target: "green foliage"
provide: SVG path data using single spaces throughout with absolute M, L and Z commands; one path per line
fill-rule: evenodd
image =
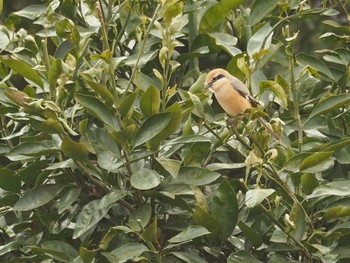
M 350 89 L 349 6 L 347 1 L 306 1 L 176 0 L 142 1 L 133 0 L 111 1 L 44 0 L 7 15 L 0 27 L 0 225 L 0 262 L 199 262 L 349 262 L 350 172 L 349 93 Z M 244 82 L 261 105 L 237 117 L 234 122 L 228 121 L 210 92 L 204 88 L 205 72 L 217 67 L 225 68 Z M 282 137 L 277 142 L 257 119 L 267 116 L 274 132 Z M 0 13 L 7 10 L 0 0 Z

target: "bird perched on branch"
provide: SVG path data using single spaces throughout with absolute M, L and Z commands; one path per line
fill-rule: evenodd
M 228 115 L 234 117 L 242 113 L 247 109 L 253 108 L 257 107 L 258 104 L 252 96 L 251 96 L 249 91 L 245 84 L 235 77 L 223 69 L 219 68 L 211 71 L 207 74 L 205 82 L 205 87 L 210 89 L 214 94 L 218 102 Z M 279 136 L 272 130 L 270 124 L 266 122 L 263 118 L 259 117 L 259 121 L 276 140 L 280 140 Z

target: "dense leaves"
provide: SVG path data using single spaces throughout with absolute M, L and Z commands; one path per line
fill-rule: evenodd
M 208 0 L 111 1 L 37 0 L 30 5 L 23 1 L 0 1 L 0 13 L 3 19 L 0 24 L 0 262 L 188 262 L 250 262 L 349 262 L 350 172 L 349 94 L 350 86 L 349 1 Z M 225 68 L 245 83 L 260 105 L 229 121 L 209 90 L 203 88 L 206 72 L 217 67 Z M 266 118 L 281 139 L 276 141 L 258 121 L 259 117 Z M 10 6 L 18 8 L 11 13 Z

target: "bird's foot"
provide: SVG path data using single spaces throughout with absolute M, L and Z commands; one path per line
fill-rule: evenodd
M 235 129 L 237 124 L 235 119 L 233 118 L 227 117 L 226 115 L 225 120 L 226 124 L 229 128 L 234 129 Z

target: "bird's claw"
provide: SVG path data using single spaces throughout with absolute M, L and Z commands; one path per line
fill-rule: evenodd
M 225 119 L 226 125 L 232 129 L 235 129 L 237 124 L 235 119 L 233 118 L 232 118 L 225 116 Z

